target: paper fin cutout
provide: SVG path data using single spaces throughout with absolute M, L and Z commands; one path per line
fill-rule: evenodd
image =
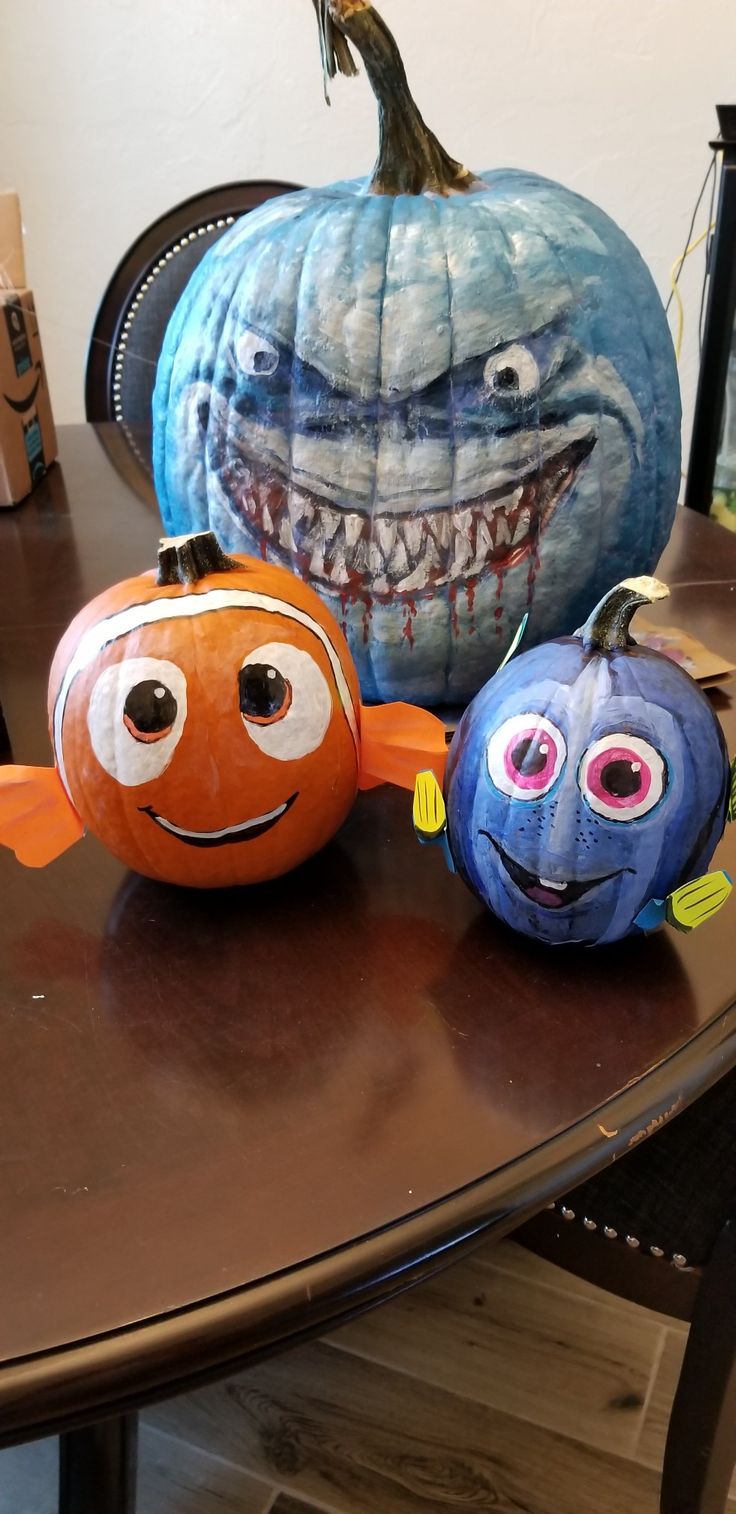
M 634 924 L 644 931 L 651 931 L 665 921 L 682 932 L 688 933 L 718 912 L 731 894 L 733 885 L 729 874 L 721 869 L 704 875 L 677 888 L 663 900 L 655 899 L 648 902 L 635 918 Z
M 504 668 L 514 655 L 520 644 L 525 632 L 529 617 L 528 610 L 524 615 L 504 656 L 497 670 L 498 673 Z
M 729 795 L 727 815 L 727 822 L 733 822 L 736 818 L 736 757 L 731 761 Z
M 442 791 L 433 772 L 425 770 L 417 774 L 414 787 L 413 818 L 414 827 L 420 842 L 430 842 L 436 840 L 446 828 L 446 809 Z
M 14 765 L 0 767 L 0 843 L 10 848 L 22 864 L 32 867 L 42 867 L 55 859 L 82 837 L 84 830 L 82 822 L 68 799 L 57 769 Z
M 418 770 L 431 768 L 441 784 L 443 778 L 447 755 L 446 729 L 441 720 L 430 712 L 402 702 L 377 706 L 360 706 L 361 752 L 360 789 L 367 789 L 385 781 L 412 791 Z
M 732 890 L 732 880 L 724 870 L 709 873 L 673 891 L 666 899 L 666 917 L 669 923 L 677 929 L 686 932 L 695 928 L 718 911 L 727 900 Z
M 423 844 L 441 844 L 448 870 L 454 874 L 456 870 L 449 844 L 446 810 L 442 790 L 432 770 L 426 770 L 417 774 L 414 787 L 413 820 L 415 830 L 418 840 Z

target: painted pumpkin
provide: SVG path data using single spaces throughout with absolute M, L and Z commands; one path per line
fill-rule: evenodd
M 57 649 L 49 681 L 49 714 L 56 769 L 0 768 L 0 837 L 24 862 L 42 866 L 89 829 L 127 866 L 161 881 L 206 887 L 257 882 L 285 873 L 323 846 L 345 819 L 358 789 L 388 779 L 411 786 L 417 766 L 416 746 L 433 752 L 439 773 L 444 769 L 445 729 L 430 713 L 403 706 L 364 710 L 360 703 L 357 675 L 340 629 L 313 591 L 283 570 L 254 560 L 226 558 L 211 532 L 162 543 L 158 571 L 121 582 L 92 601 L 73 621 Z
M 474 176 L 447 155 L 423 122 L 409 92 L 396 44 L 370 4 L 318 0 L 325 28 L 325 58 L 348 69 L 346 36 L 357 44 L 379 103 L 381 150 L 373 177 L 284 196 L 235 224 L 209 251 L 180 299 L 165 336 L 154 397 L 154 465 L 163 518 L 170 532 L 212 526 L 229 550 L 257 551 L 306 577 L 340 620 L 356 660 L 364 697 L 466 702 L 496 669 L 525 610 L 531 608 L 528 640 L 541 641 L 581 621 L 592 599 L 628 571 L 651 571 L 669 535 L 680 482 L 680 404 L 672 345 L 660 300 L 640 255 L 620 229 L 593 203 L 535 174 L 503 169 Z
M 636 607 L 667 590 L 648 579 L 620 584 L 604 598 L 577 634 L 530 650 L 509 663 L 477 696 L 458 725 L 448 760 L 446 795 L 449 845 L 455 865 L 468 884 L 498 916 L 519 931 L 547 942 L 605 943 L 658 922 L 664 912 L 646 911 L 652 900 L 661 902 L 706 869 L 726 823 L 730 769 L 722 730 L 706 696 L 681 666 L 629 638 L 628 624 Z M 728 893 L 728 879 L 717 888 Z

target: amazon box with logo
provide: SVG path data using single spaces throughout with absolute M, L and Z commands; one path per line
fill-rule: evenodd
M 29 289 L 0 287 L 0 506 L 16 505 L 27 496 L 57 456 L 57 443 L 46 379 L 33 295 Z

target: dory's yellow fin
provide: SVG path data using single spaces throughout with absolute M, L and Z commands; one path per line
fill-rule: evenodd
M 668 895 L 665 902 L 667 921 L 679 931 L 689 932 L 718 912 L 731 894 L 733 885 L 730 876 L 722 869 L 704 875 L 681 886 Z

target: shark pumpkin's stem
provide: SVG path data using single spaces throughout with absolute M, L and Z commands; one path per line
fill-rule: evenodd
M 644 576 L 625 580 L 615 586 L 605 595 L 594 609 L 583 627 L 575 633 L 582 641 L 586 651 L 599 652 L 622 650 L 636 644 L 629 631 L 630 623 L 636 610 L 644 604 L 652 603 L 669 595 L 669 589 L 660 581 L 651 577 Z
M 338 71 L 351 76 L 357 72 L 350 49 L 351 42 L 362 59 L 377 102 L 379 125 L 379 153 L 370 183 L 371 192 L 384 195 L 419 194 L 429 190 L 443 195 L 469 190 L 476 182 L 470 171 L 449 155 L 426 125 L 410 92 L 404 67 L 397 45 L 390 31 L 369 0 L 313 0 L 320 26 L 320 37 L 325 78 L 333 78 Z

